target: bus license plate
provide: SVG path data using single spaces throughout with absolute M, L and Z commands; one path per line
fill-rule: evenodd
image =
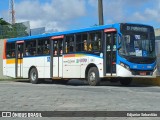
M 146 72 L 140 72 L 141 77 L 142 76 L 145 76 L 146 74 Z

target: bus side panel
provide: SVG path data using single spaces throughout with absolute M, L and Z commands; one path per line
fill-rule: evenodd
M 99 73 L 99 77 L 103 77 L 103 59 L 99 57 L 95 56 L 97 57 L 91 56 L 89 59 L 89 63 L 92 63 L 96 65 L 98 69 Z
M 23 66 L 23 76 L 24 78 L 28 78 L 29 69 L 33 66 L 36 67 L 36 68 L 38 72 L 38 78 L 44 78 L 44 66 L 45 68 L 44 63 L 45 57 L 26 57 L 22 60 L 24 61 Z
M 35 62 L 36 60 L 35 64 L 37 68 L 38 74 L 38 78 L 45 78 L 44 73 L 45 75 L 45 62 L 44 62 L 46 57 L 35 57 Z
M 44 57 L 44 78 L 50 78 L 50 56 L 46 56 L 48 57 Z
M 15 58 L 11 58 L 13 59 L 6 59 L 6 76 L 12 77 L 15 78 L 16 77 L 15 74 Z
M 23 60 L 23 76 L 24 78 L 28 78 L 28 76 L 29 70 L 31 66 L 35 66 L 35 59 L 34 61 L 33 57 L 24 57 Z
M 85 78 L 85 71 L 89 63 L 89 56 L 85 57 L 83 57 L 80 59 L 81 69 L 81 78 Z
M 63 78 L 80 78 L 80 62 L 78 61 L 79 59 L 79 57 L 64 57 L 63 60 Z
M 103 59 L 102 58 L 98 58 L 97 60 L 96 58 L 96 61 L 99 73 L 99 77 L 102 77 L 100 78 L 104 77 L 103 72 Z
M 63 75 L 63 57 L 59 57 L 59 77 L 62 77 Z

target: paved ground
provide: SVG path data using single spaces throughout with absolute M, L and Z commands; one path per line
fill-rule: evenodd
M 53 84 L 49 82 L 44 83 L 36 85 L 26 82 L 14 82 L 0 81 L 0 111 L 160 111 L 160 87 L 145 86 L 139 85 L 132 85 L 129 87 L 123 87 L 117 84 L 112 85 L 104 83 L 100 86 L 89 86 L 79 81 L 70 81 L 67 85 Z M 64 118 L 44 118 L 48 120 L 52 119 L 65 120 L 63 119 L 72 120 L 70 119 L 76 120 L 80 119 L 91 120 L 104 120 L 108 119 L 117 120 L 149 120 L 153 119 L 153 118 L 141 118 L 143 117 L 137 118 L 93 118 L 95 117 L 89 118 Z M 154 118 L 153 120 L 159 120 L 160 118 Z M 19 118 L 13 118 L 17 120 Z M 36 119 L 38 118 L 33 118 Z

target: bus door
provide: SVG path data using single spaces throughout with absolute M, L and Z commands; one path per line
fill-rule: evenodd
M 24 41 L 18 41 L 17 40 L 16 45 L 15 56 L 16 54 L 15 63 L 15 74 L 16 78 L 22 78 L 23 76 L 23 57 L 24 45 Z
M 116 29 L 110 28 L 111 29 L 106 29 L 104 30 L 105 34 L 105 45 L 106 43 L 105 47 L 105 51 L 104 53 L 106 54 L 104 59 L 106 64 L 105 67 L 106 65 L 105 72 L 107 73 L 104 73 L 108 76 L 112 76 L 116 75 L 116 38 L 117 34 Z
M 51 38 L 51 63 L 50 65 L 51 69 L 50 67 L 51 71 L 51 78 L 62 78 L 62 70 L 63 72 L 62 67 L 62 63 L 63 59 L 62 61 L 63 47 L 63 40 L 64 36 L 63 35 L 61 36 L 55 36 Z

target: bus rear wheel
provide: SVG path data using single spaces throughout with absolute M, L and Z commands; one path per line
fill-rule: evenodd
M 132 78 L 121 78 L 120 81 L 121 85 L 125 86 L 129 86 L 131 84 L 132 80 Z
M 30 71 L 29 76 L 30 82 L 33 84 L 38 84 L 39 83 L 38 78 L 38 73 L 36 68 L 32 68 Z
M 90 86 L 96 86 L 100 84 L 100 80 L 99 73 L 97 67 L 91 67 L 88 72 L 88 74 L 87 79 Z

